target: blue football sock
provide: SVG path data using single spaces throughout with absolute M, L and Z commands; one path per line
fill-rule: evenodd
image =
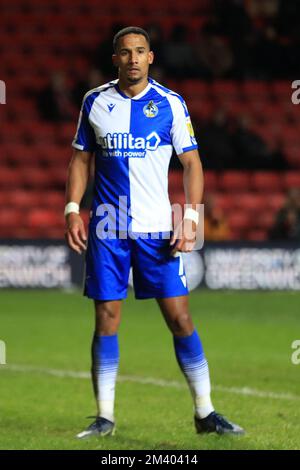
M 177 361 L 188 383 L 194 401 L 195 413 L 198 417 L 203 418 L 207 416 L 214 410 L 210 396 L 211 389 L 208 366 L 204 353 L 201 341 L 196 330 L 191 334 L 193 335 L 183 337 L 175 336 L 174 334 L 174 344 Z
M 114 421 L 114 410 L 115 390 L 119 361 L 119 353 L 118 336 L 117 334 L 109 336 L 100 336 L 95 334 L 93 338 L 92 349 L 92 376 L 95 395 L 97 403 L 98 412 L 98 416 L 101 416 L 111 421 Z

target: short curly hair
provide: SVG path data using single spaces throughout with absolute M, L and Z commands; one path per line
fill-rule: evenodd
M 148 43 L 150 49 L 150 39 L 148 33 L 143 29 L 139 27 L 134 26 L 130 26 L 122 29 L 116 33 L 113 39 L 113 48 L 114 52 L 116 52 L 119 39 L 124 36 L 128 34 L 136 34 L 143 35 Z

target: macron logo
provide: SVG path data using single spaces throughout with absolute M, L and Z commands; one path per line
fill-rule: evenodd
M 107 106 L 109 110 L 109 112 L 113 112 L 112 111 L 116 105 L 111 103 L 112 104 L 108 104 Z

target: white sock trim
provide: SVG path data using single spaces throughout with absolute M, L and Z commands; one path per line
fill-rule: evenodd
M 97 402 L 98 408 L 98 416 L 100 416 L 110 421 L 114 422 L 114 400 L 101 400 Z
M 195 398 L 195 412 L 196 416 L 202 419 L 206 417 L 212 412 L 214 411 L 214 408 L 211 399 L 210 394 L 205 395 L 197 396 Z

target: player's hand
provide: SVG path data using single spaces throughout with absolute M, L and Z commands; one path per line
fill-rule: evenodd
M 82 219 L 80 215 L 72 212 L 66 216 L 66 228 L 65 237 L 69 247 L 75 251 L 80 254 L 86 250 L 86 243 L 87 239 L 84 224 Z
M 182 252 L 191 252 L 196 244 L 196 234 L 197 226 L 195 222 L 187 219 L 183 219 L 181 223 L 175 228 L 173 235 L 170 241 L 170 245 L 172 249 L 171 256 L 175 255 L 177 251 Z

